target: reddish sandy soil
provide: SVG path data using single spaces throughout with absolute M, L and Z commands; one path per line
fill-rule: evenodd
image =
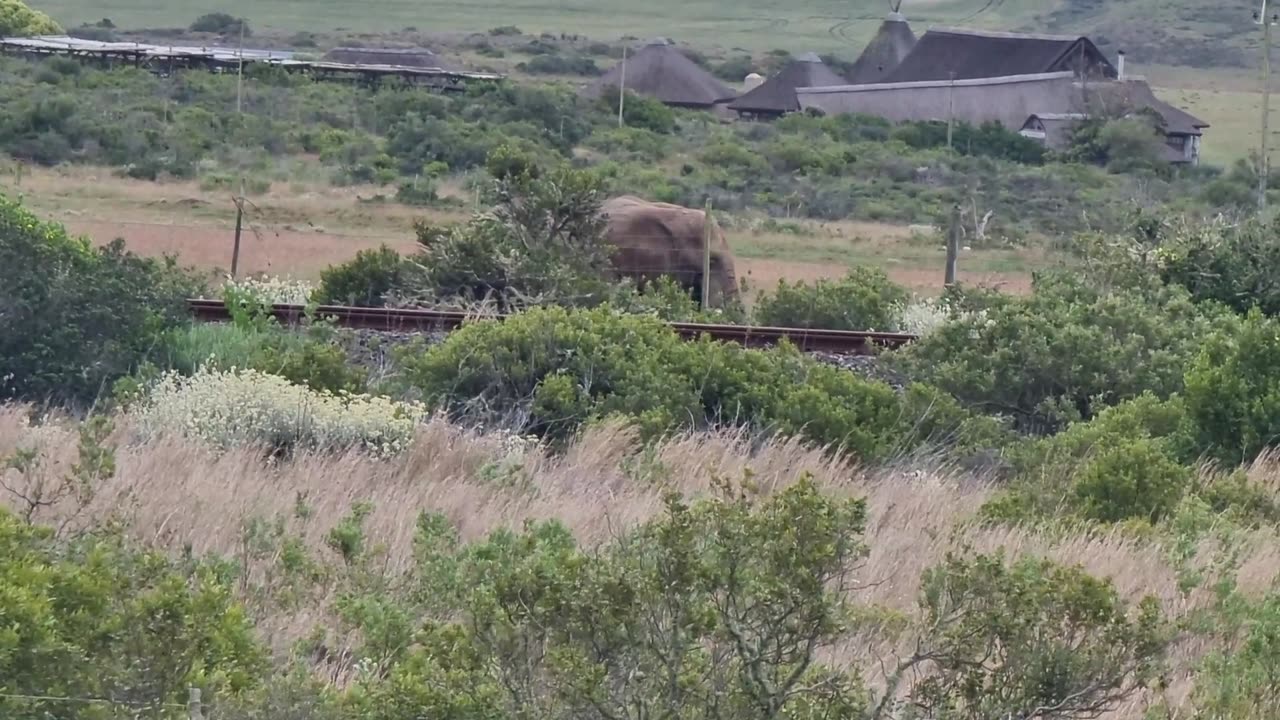
M 358 252 L 385 242 L 403 253 L 413 251 L 415 244 L 412 239 L 388 237 L 384 239 L 292 230 L 246 230 L 242 235 L 240 270 L 242 274 L 264 273 L 314 279 L 325 267 L 351 259 Z M 146 255 L 176 254 L 182 263 L 204 269 L 226 271 L 230 265 L 233 241 L 233 227 L 116 223 L 72 220 L 65 221 L 69 231 L 91 237 L 100 242 L 122 236 L 131 250 Z M 781 279 L 796 281 L 840 277 L 846 269 L 839 265 L 775 260 L 741 259 L 738 263 L 740 271 L 754 288 L 770 288 Z M 887 271 L 893 280 L 919 293 L 936 293 L 941 287 L 941 272 L 923 269 L 892 268 Z M 1030 278 L 1017 274 L 985 273 L 966 277 L 967 282 L 998 285 L 1008 292 L 1026 292 Z

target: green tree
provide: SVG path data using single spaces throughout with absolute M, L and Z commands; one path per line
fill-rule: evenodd
M 1256 308 L 1247 317 L 1241 328 L 1226 329 L 1215 333 L 1203 342 L 1201 351 L 1186 376 L 1186 398 L 1189 411 L 1197 426 L 1202 440 L 1219 459 L 1230 464 L 1249 462 L 1263 450 L 1280 442 L 1280 366 L 1275 360 L 1280 354 L 1280 321 L 1264 317 Z
M 0 397 L 85 403 L 94 399 L 117 378 L 129 373 L 159 347 L 163 334 L 185 318 L 185 298 L 195 295 L 197 284 L 172 263 L 141 258 L 125 251 L 122 240 L 97 249 L 86 240 L 69 237 L 62 226 L 41 221 L 14 201 L 0 195 L 0 331 Z
M 496 300 L 502 308 L 553 303 L 590 306 L 603 301 L 608 291 L 607 276 L 613 252 L 605 237 L 605 222 L 600 211 L 605 195 L 601 181 L 593 174 L 561 164 L 545 168 L 536 157 L 506 144 L 490 153 L 488 160 L 493 206 L 489 212 L 475 214 L 467 224 L 443 229 L 419 223 L 417 230 L 422 251 L 412 260 L 423 269 L 419 292 L 442 299 Z

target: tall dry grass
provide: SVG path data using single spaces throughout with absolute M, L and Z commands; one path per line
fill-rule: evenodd
M 660 512 L 663 492 L 674 489 L 693 496 L 709 492 L 716 477 L 739 478 L 748 472 L 766 492 L 782 488 L 807 472 L 831 492 L 866 497 L 870 513 L 865 539 L 871 550 L 861 571 L 860 600 L 911 616 L 916 612 L 921 573 L 951 552 L 1005 552 L 1012 557 L 1031 555 L 1081 565 L 1091 574 L 1112 579 L 1122 596 L 1135 601 L 1148 594 L 1157 597 L 1170 617 L 1179 618 L 1214 601 L 1209 590 L 1182 592 L 1168 552 L 1158 544 L 1127 531 L 1091 528 L 1038 530 L 979 524 L 975 513 L 994 491 L 986 479 L 918 463 L 870 469 L 793 440 L 761 443 L 737 432 L 685 434 L 646 451 L 629 429 L 616 425 L 592 428 L 560 457 L 523 449 L 512 456 L 504 437 L 480 434 L 437 420 L 424 426 L 409 451 L 387 462 L 355 452 L 342 455 L 304 454 L 285 463 L 269 461 L 259 449 L 240 449 L 218 454 L 187 441 L 174 439 L 132 444 L 127 426 L 115 432 L 117 471 L 100 482 L 91 500 L 81 508 L 68 500 L 36 512 L 36 520 L 75 528 L 113 519 L 141 543 L 165 550 L 237 555 L 248 519 L 290 518 L 301 500 L 310 510 L 310 519 L 294 528 L 312 548 L 323 549 L 325 534 L 360 501 L 374 506 L 365 524 L 370 541 L 386 546 L 386 572 L 399 574 L 410 567 L 415 521 L 421 511 L 443 512 L 456 524 L 464 541 L 532 519 L 559 519 L 587 544 L 601 541 Z M 66 471 L 76 460 L 77 435 L 74 424 L 56 421 L 34 427 L 24 422 L 26 408 L 0 408 L 0 458 L 22 447 L 39 448 L 50 477 Z M 1280 545 L 1273 530 L 1256 530 L 1244 537 L 1242 560 L 1233 572 L 1243 591 L 1257 594 L 1269 588 L 1280 572 Z M 915 641 L 913 636 L 882 637 L 874 632 L 853 636 L 833 652 L 836 659 L 859 666 L 872 684 Z M 1180 704 L 1189 692 L 1196 661 L 1213 648 L 1207 639 L 1189 637 L 1176 644 L 1167 699 Z M 261 617 L 260 626 L 275 645 L 297 638 L 319 618 L 305 613 L 287 617 Z M 1280 462 L 1265 458 L 1249 470 L 1255 483 L 1280 489 Z M 14 507 L 23 478 L 9 471 L 0 501 Z M 1147 698 L 1137 698 L 1108 717 L 1139 718 Z M 1213 542 L 1205 540 L 1194 562 L 1208 570 L 1217 554 Z

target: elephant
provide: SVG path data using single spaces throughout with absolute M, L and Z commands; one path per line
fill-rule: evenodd
M 602 204 L 601 211 L 607 222 L 606 238 L 614 248 L 612 259 L 615 276 L 635 278 L 640 285 L 666 274 L 701 301 L 706 215 L 704 211 L 666 203 L 648 201 L 634 196 L 625 195 L 608 199 Z M 710 260 L 709 306 L 719 306 L 737 299 L 739 292 L 732 253 L 722 230 L 713 218 Z

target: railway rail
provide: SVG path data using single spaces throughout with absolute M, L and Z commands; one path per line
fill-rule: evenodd
M 801 351 L 840 354 L 869 355 L 881 350 L 902 347 L 916 339 L 914 335 L 902 333 L 852 331 L 741 325 L 672 322 L 668 324 L 685 339 L 696 339 L 706 334 L 716 340 L 734 342 L 747 347 L 763 347 L 777 344 L 786 338 Z M 406 308 L 373 308 L 325 305 L 314 308 L 317 316 L 332 319 L 337 325 L 348 328 L 400 333 L 449 332 L 467 323 L 483 319 L 464 312 Z M 215 322 L 231 320 L 231 312 L 222 300 L 191 299 L 187 303 L 191 314 L 200 322 Z M 271 307 L 271 315 L 283 324 L 299 324 L 306 316 L 306 309 L 303 305 L 276 304 Z

